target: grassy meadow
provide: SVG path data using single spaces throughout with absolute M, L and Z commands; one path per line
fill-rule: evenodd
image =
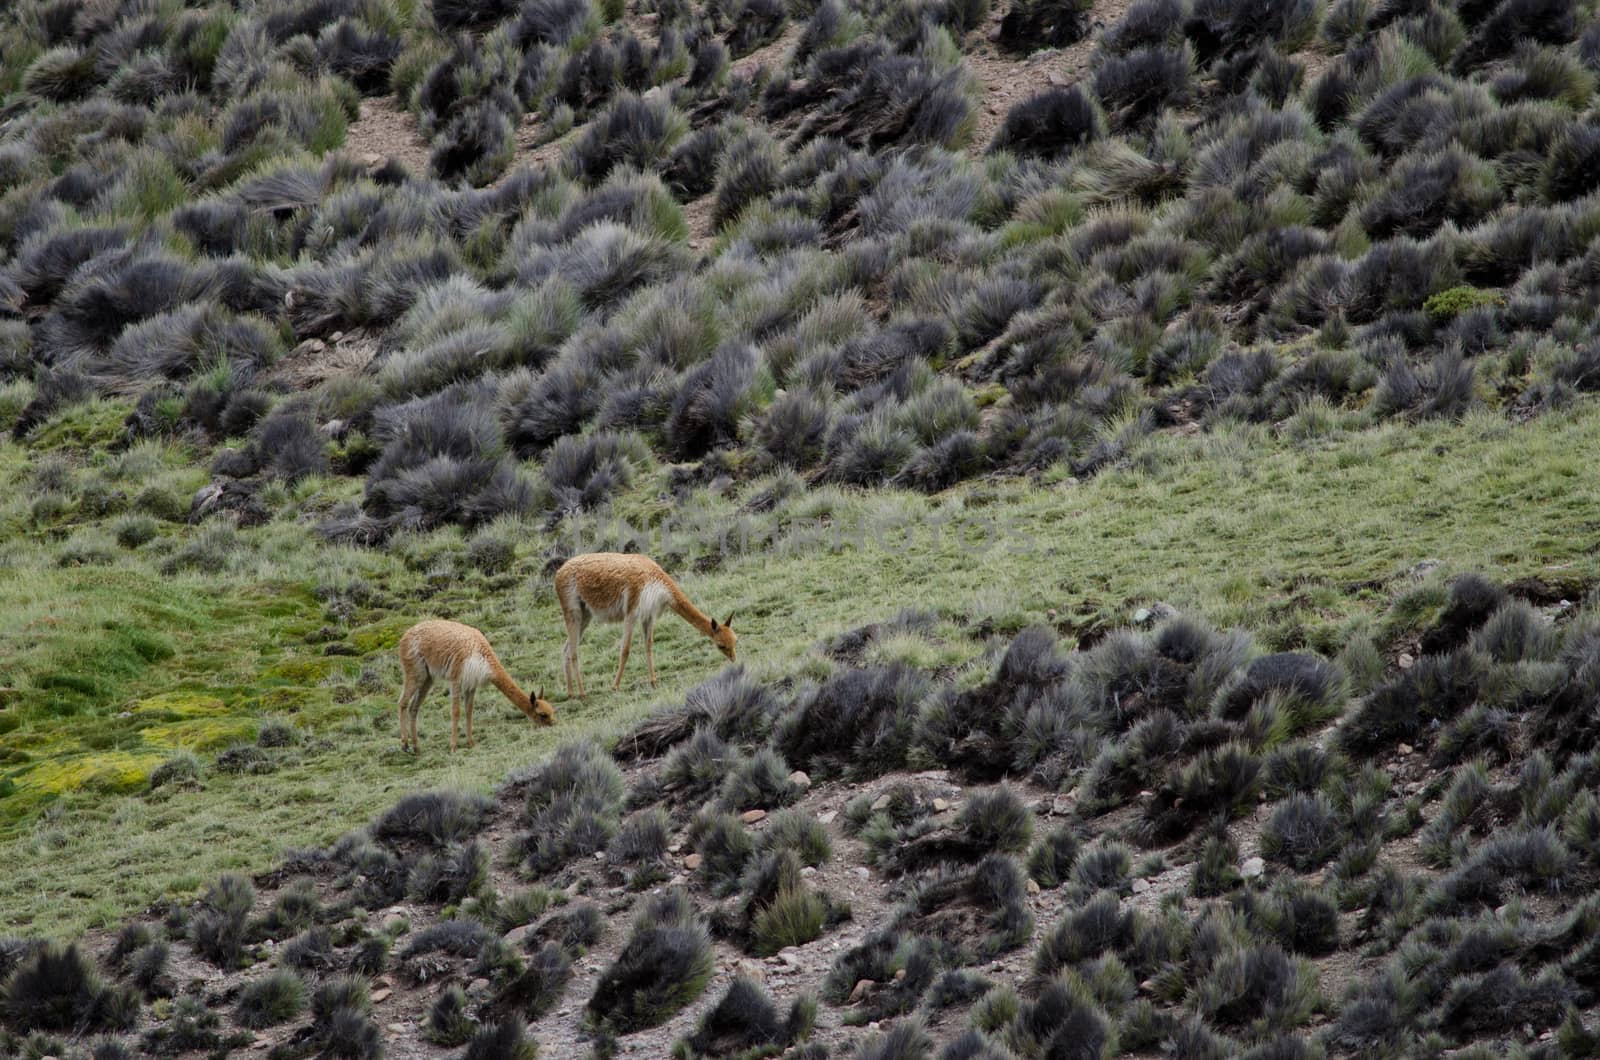
M 3 444 L 6 505 L 0 516 L 13 539 L 0 589 L 0 654 L 6 661 L 4 857 L 12 868 L 0 885 L 5 931 L 67 933 L 110 924 L 159 896 L 192 893 L 224 869 L 267 866 L 287 848 L 330 842 L 409 790 L 443 785 L 483 791 L 577 733 L 613 734 L 715 672 L 716 653 L 671 615 L 658 628 L 659 688 L 651 694 L 636 650 L 620 692 L 610 691 L 620 627 L 593 626 L 584 645 L 588 700 L 567 703 L 559 686 L 562 626 L 540 557 L 563 540 L 528 520 L 502 520 L 470 537 L 452 529 L 401 538 L 380 551 L 317 543 L 294 513 L 338 500 L 337 481 L 301 481 L 278 519 L 207 546 L 207 528 L 168 522 L 134 549 L 106 541 L 111 559 L 86 561 L 75 551 L 85 539 L 114 538 L 118 516 L 82 512 L 83 487 L 116 462 L 122 492 L 184 492 L 202 481 L 183 446 L 144 444 L 127 453 L 74 452 L 55 491 L 71 512 L 44 526 L 35 515 L 41 462 L 55 466 L 62 450 Z M 1006 634 L 1043 621 L 1069 633 L 1125 621 L 1157 600 L 1222 626 L 1244 626 L 1268 649 L 1312 648 L 1334 656 L 1356 636 L 1387 644 L 1409 616 L 1392 610 L 1426 560 L 1443 563 L 1425 582 L 1459 569 L 1580 587 L 1597 577 L 1599 528 L 1586 457 L 1600 442 L 1600 416 L 1586 404 L 1518 426 L 1494 415 L 1285 440 L 1259 428 L 1150 439 L 1126 467 L 1089 480 L 993 481 L 933 495 L 820 489 L 758 517 L 740 512 L 761 481 L 722 497 L 703 490 L 682 510 L 694 529 L 664 538 L 682 550 L 685 590 L 710 611 L 737 611 L 741 663 L 766 679 L 825 665 L 807 654 L 820 638 L 915 607 Z M 559 727 L 537 731 L 492 692 L 480 697 L 478 747 L 448 754 L 448 700 L 438 688 L 421 716 L 424 753 L 414 760 L 397 749 L 395 639 L 413 619 L 449 616 L 484 628 L 514 676 L 557 701 Z M 561 531 L 588 547 L 620 546 L 625 521 L 639 545 L 661 541 L 666 511 L 646 477 L 611 516 Z M 216 760 L 275 720 L 293 727 L 295 741 L 231 772 Z M 151 775 L 184 751 L 198 755 L 196 776 L 151 787 Z M 171 555 L 211 546 L 220 569 L 163 572 Z M 719 534 L 735 527 L 724 559 Z

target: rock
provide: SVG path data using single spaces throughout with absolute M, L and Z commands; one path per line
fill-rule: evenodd
M 1055 620 L 1058 616 L 1058 611 L 1054 608 L 1049 608 L 1046 612 L 1046 617 L 1051 620 Z M 1053 79 L 1060 76 L 1058 74 L 1052 73 L 1052 83 L 1055 83 Z
M 1052 803 L 1051 810 L 1054 815 L 1065 815 L 1070 813 L 1074 805 L 1074 801 L 1070 796 L 1062 794 L 1055 797 Z
M 811 785 L 811 780 L 805 771 L 796 770 L 790 774 L 788 778 L 789 782 L 803 789 L 808 789 Z
M 683 845 L 681 842 L 672 842 L 667 848 L 669 852 L 675 854 L 681 852 Z
M 1398 745 L 1398 751 L 1400 755 L 1405 756 L 1409 755 L 1413 753 L 1413 748 L 1410 744 L 1402 743 Z
M 1409 669 L 1414 665 L 1414 657 L 1409 653 L 1402 652 L 1398 657 L 1397 662 L 1400 668 L 1404 670 Z
M 1432 559 L 1425 559 L 1412 566 L 1409 571 L 1410 576 L 1414 578 L 1421 578 L 1440 566 L 1440 561 Z
M 528 936 L 533 932 L 534 926 L 529 924 L 514 928 L 504 934 L 503 939 L 510 947 L 519 948 Z
M 382 164 L 382 158 L 379 154 L 372 152 L 368 152 L 361 155 L 361 162 L 365 167 L 370 169 L 378 167 Z
M 344 332 L 340 331 L 335 331 L 330 334 L 329 339 L 330 342 L 337 343 L 341 341 L 344 337 Z
M 593 856 L 596 861 L 602 861 L 606 860 L 606 852 L 602 850 L 603 851 L 596 851 Z
M 818 819 L 821 823 L 826 824 L 830 823 L 836 819 L 837 815 L 837 811 L 829 810 L 818 815 Z
M 1136 624 L 1144 624 L 1150 620 L 1151 616 L 1151 611 L 1147 608 L 1141 608 L 1136 611 L 1132 617 L 1132 621 Z
M 685 869 L 691 871 L 697 870 L 700 866 L 703 860 L 702 856 L 698 853 L 692 853 L 685 857 L 683 863 Z
M 467 988 L 468 993 L 475 996 L 481 995 L 487 992 L 490 986 L 489 979 L 480 977 L 475 979 L 470 982 Z
M 1033 895 L 1037 895 L 1041 892 L 1041 888 L 1037 881 L 1030 878 L 1026 881 L 1026 889 L 1028 894 Z
M 870 804 L 871 811 L 876 812 L 882 811 L 888 807 L 891 801 L 889 794 L 882 794 Z
M 863 866 L 858 866 L 852 870 L 855 875 L 862 879 L 870 879 L 870 870 Z
M 392 990 L 387 988 L 372 990 L 370 997 L 371 1001 L 375 1004 L 381 1003 L 389 998 L 392 994 Z
M 869 979 L 857 980 L 848 998 L 847 1004 L 856 1004 L 867 997 L 875 987 L 876 983 Z
M 1153 993 L 1156 985 L 1152 979 L 1147 979 L 1139 984 L 1138 989 L 1140 993 L 1147 994 Z
M 125 719 L 133 717 L 133 712 L 129 711 L 122 711 L 124 712 L 119 712 L 114 716 L 118 719 Z
M 947 811 L 950 807 L 950 803 L 946 800 L 942 798 L 935 798 L 932 802 L 932 808 L 935 813 L 941 813 Z
M 745 824 L 753 824 L 762 821 L 767 815 L 767 811 L 760 809 L 753 809 L 742 812 L 741 819 Z
M 1265 869 L 1265 860 L 1257 855 L 1246 859 L 1240 865 L 1241 876 L 1245 879 L 1251 879 L 1263 876 Z
M 1151 888 L 1151 885 L 1148 880 L 1141 878 L 1137 878 L 1132 881 L 1132 893 L 1137 894 L 1147 893 Z
M 893 977 L 895 981 L 900 981 L 906 978 L 907 971 L 904 967 L 896 971 Z
M 817 871 L 815 866 L 808 865 L 801 868 L 800 873 L 802 877 L 809 877 L 814 876 Z
M 802 972 L 806 966 L 804 961 L 793 946 L 780 951 L 777 956 L 782 965 L 794 972 Z
M 407 1030 L 406 1025 L 402 1023 L 389 1023 L 386 1029 L 392 1034 L 404 1034 Z

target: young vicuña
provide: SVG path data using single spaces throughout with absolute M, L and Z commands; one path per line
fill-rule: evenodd
M 736 635 L 731 627 L 732 614 L 721 624 L 695 607 L 676 583 L 657 563 L 642 555 L 614 553 L 593 553 L 572 557 L 557 570 L 553 580 L 567 630 L 564 660 L 568 694 L 585 695 L 577 648 L 590 619 L 624 623 L 619 664 L 613 688 L 618 689 L 630 649 L 636 619 L 643 627 L 651 687 L 656 684 L 653 656 L 653 627 L 662 609 L 669 607 L 713 642 L 730 661 L 735 658 Z
M 436 678 L 450 682 L 452 717 L 451 750 L 456 751 L 461 709 L 465 705 L 468 746 L 474 745 L 473 712 L 475 695 L 482 684 L 493 684 L 512 704 L 538 724 L 551 725 L 556 721 L 553 706 L 543 698 L 543 690 L 532 699 L 511 679 L 482 632 L 470 626 L 448 620 L 425 620 L 411 627 L 400 639 L 398 651 L 405 680 L 399 703 L 402 749 L 417 754 L 417 719 L 420 706 Z

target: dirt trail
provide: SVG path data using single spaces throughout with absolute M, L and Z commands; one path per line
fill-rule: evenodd
M 430 152 L 428 145 L 419 132 L 413 115 L 399 107 L 390 96 L 363 98 L 360 117 L 347 128 L 345 149 L 363 164 L 374 166 L 389 158 L 397 159 L 415 176 L 427 175 Z

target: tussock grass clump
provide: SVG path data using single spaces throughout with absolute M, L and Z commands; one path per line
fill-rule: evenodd
M 139 1012 L 139 999 L 129 991 L 103 984 L 91 960 L 74 945 L 47 944 L 20 962 L 4 985 L 3 1008 L 8 1026 L 20 1032 L 49 1031 L 76 1033 L 107 1032 L 130 1029 Z
M 615 961 L 607 967 L 586 1007 L 590 1019 L 621 1034 L 659 1025 L 702 993 L 714 969 L 709 937 L 688 896 L 678 889 L 647 898 L 634 922 L 633 931 Z
M 813 774 L 868 778 L 904 765 L 917 707 L 931 687 L 926 677 L 903 663 L 895 662 L 887 666 L 845 670 L 803 690 L 776 726 L 773 743 L 790 763 Z
M 1303 872 L 1312 870 L 1326 863 L 1344 844 L 1347 834 L 1336 810 L 1328 799 L 1320 793 L 1312 794 L 1296 793 L 1276 808 L 1263 829 L 1261 839 L 1262 852 L 1269 859 L 1281 862 Z
M 405 797 L 375 822 L 372 832 L 376 837 L 387 840 L 414 839 L 423 840 L 437 847 L 459 842 L 475 835 L 484 825 L 485 817 L 492 808 L 492 801 L 485 797 L 450 791 L 415 793 Z
M 528 792 L 525 820 L 529 828 L 520 841 L 530 868 L 539 873 L 551 872 L 571 859 L 604 849 L 617 829 L 626 789 L 622 774 L 611 757 L 589 740 L 559 747 L 547 766 L 513 785 Z
M 487 1024 L 473 1034 L 462 1055 L 464 1060 L 535 1060 L 539 1051 L 534 1040 L 527 1035 L 525 1025 L 520 1017 L 510 1016 L 496 1023 Z
M 202 900 L 200 909 L 191 919 L 189 927 L 190 940 L 199 954 L 219 967 L 228 970 L 239 966 L 243 959 L 246 919 L 256 896 L 255 888 L 247 878 L 233 873 L 223 875 L 208 891 Z
M 572 975 L 572 959 L 563 947 L 554 942 L 547 942 L 528 957 L 521 971 L 509 979 L 496 994 L 491 1008 L 498 1012 L 516 1013 L 530 1019 L 538 1019 L 551 1009 L 564 993 Z
M 1015 0 L 1001 22 L 998 42 L 1003 49 L 1013 54 L 1024 55 L 1043 48 L 1063 48 L 1081 41 L 1088 35 L 1091 25 L 1092 3 L 1088 0 Z
M 476 1031 L 477 1025 L 468 1014 L 466 994 L 459 985 L 453 984 L 440 993 L 429 1009 L 424 1036 L 435 1044 L 446 1047 L 458 1047 L 470 1040 Z
M 802 996 L 795 999 L 786 1018 L 781 1016 L 771 996 L 756 982 L 744 976 L 736 976 L 717 1003 L 703 1015 L 693 1031 L 673 1045 L 673 1060 L 711 1060 L 723 1057 L 751 1057 L 786 1048 L 809 1037 L 815 1021 L 816 1003 L 814 998 Z
M 285 1023 L 297 1017 L 306 1007 L 307 991 L 303 980 L 291 971 L 279 970 L 249 984 L 241 994 L 235 1009 L 235 1020 L 242 1026 L 254 1029 L 260 1029 Z

